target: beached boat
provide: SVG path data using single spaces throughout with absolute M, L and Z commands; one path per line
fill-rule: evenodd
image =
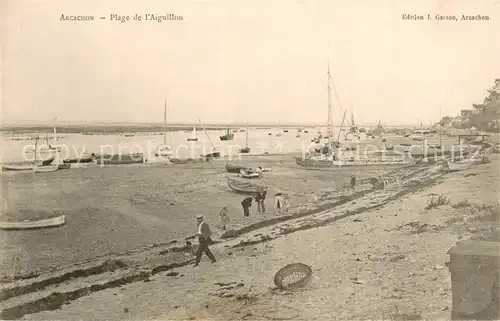
M 240 173 L 240 170 L 249 168 L 247 166 L 239 165 L 230 164 L 226 164 L 225 167 L 227 172 L 230 173 Z
M 229 132 L 231 131 L 228 128 L 227 131 L 225 135 L 220 136 L 220 140 L 223 141 L 233 140 L 234 138 L 234 134 Z
M 83 156 L 79 158 L 65 159 L 63 161 L 64 164 L 83 163 L 91 163 L 94 159 L 94 157 L 92 156 Z
M 105 165 L 110 165 L 129 164 L 133 164 L 144 163 L 144 157 L 142 153 L 136 153 L 134 154 L 119 154 L 107 155 L 103 155 L 97 159 L 96 157 L 96 159 L 98 164 Z
M 206 162 L 206 159 L 199 157 L 201 158 L 170 158 L 170 162 L 174 164 L 186 164 L 197 163 L 201 163 Z
M 167 110 L 166 102 L 165 100 L 164 113 L 164 122 L 163 141 L 163 145 L 158 148 L 155 152 L 154 155 L 157 157 L 169 157 L 173 154 L 171 146 L 167 145 L 166 139 L 167 133 L 167 126 L 166 122 L 167 122 L 166 118 Z
M 134 137 L 135 135 L 135 133 L 125 133 L 124 136 L 127 137 Z
M 234 192 L 242 194 L 252 195 L 256 194 L 258 189 L 263 186 L 259 185 L 250 184 L 248 183 L 239 181 L 228 176 L 227 179 L 228 185 Z
M 295 157 L 296 164 L 306 169 L 311 170 L 320 170 L 339 169 L 343 169 L 357 167 L 361 167 L 365 168 L 370 167 L 378 167 L 387 166 L 391 167 L 396 166 L 410 166 L 416 163 L 413 159 L 396 158 L 388 160 L 384 159 L 377 159 L 355 160 L 346 160 L 342 161 L 326 159 L 307 159 L 300 157 Z
M 54 172 L 58 170 L 59 169 L 59 165 L 55 164 L 57 165 L 38 166 L 34 166 L 33 168 L 33 172 L 37 173 L 41 173 Z
M 58 167 L 59 170 L 64 169 L 70 169 L 71 167 L 71 163 L 62 163 L 64 164 L 59 164 Z
M 31 171 L 37 165 L 2 165 L 2 171 Z
M 473 165 L 473 161 L 455 162 L 447 161 L 448 169 L 450 171 L 458 171 L 466 169 L 472 166 Z
M 262 173 L 254 172 L 250 169 L 241 169 L 239 174 L 238 176 L 242 178 L 249 179 L 257 179 L 262 178 Z
M 0 229 L 9 230 L 13 230 L 34 229 L 39 228 L 56 227 L 65 224 L 65 215 L 49 218 L 37 220 L 27 220 L 15 222 L 0 222 Z
M 197 133 L 196 132 L 196 127 L 193 127 L 192 134 L 193 135 L 189 138 L 187 138 L 187 141 L 198 141 Z
M 239 153 L 250 153 L 251 149 L 248 146 L 248 129 L 245 134 L 245 147 L 239 149 Z M 248 122 L 247 120 L 247 124 L 248 126 Z

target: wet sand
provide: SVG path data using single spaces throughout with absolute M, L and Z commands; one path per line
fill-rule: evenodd
M 228 206 L 232 229 L 282 215 L 273 208 L 273 199 L 276 192 L 285 192 L 291 196 L 293 206 L 301 206 L 309 201 L 311 193 L 330 195 L 343 190 L 348 186 L 351 173 L 341 170 L 326 172 L 307 171 L 299 168 L 288 156 L 245 157 L 241 162 L 252 167 L 260 165 L 273 168 L 263 179 L 270 188 L 266 202 L 267 214 L 256 214 L 256 205 L 252 205 L 250 218 L 243 217 L 240 203 L 245 196 L 233 193 L 226 183 L 225 161 L 217 161 L 201 164 L 181 165 L 163 164 L 78 168 L 46 174 L 20 173 L 2 175 L 2 220 L 13 221 L 65 214 L 67 224 L 58 228 L 18 231 L 0 231 L 1 247 L 4 258 L 16 258 L 16 263 L 11 259 L 2 260 L 2 277 L 38 273 L 95 259 L 128 252 L 152 244 L 164 244 L 177 239 L 182 244 L 184 238 L 195 233 L 195 215 L 203 214 L 211 226 L 217 239 L 221 233 L 219 214 L 221 207 Z M 359 170 L 355 173 L 359 181 L 387 172 L 390 168 L 367 171 Z M 311 204 L 311 210 L 317 205 Z

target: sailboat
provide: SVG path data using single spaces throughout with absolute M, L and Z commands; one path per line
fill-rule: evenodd
M 41 162 L 37 160 L 37 156 L 39 136 L 37 135 L 35 138 L 35 144 L 33 152 L 34 152 L 34 161 L 26 163 L 20 164 L 8 164 L 2 165 L 2 171 L 32 171 L 34 167 L 41 165 L 42 166 L 46 166 L 50 164 L 54 161 L 55 157 L 51 157 L 47 159 L 41 161 Z
M 225 135 L 220 136 L 220 140 L 222 141 L 233 140 L 234 138 L 234 134 L 229 132 L 231 131 L 228 128 L 227 131 Z
M 52 145 L 49 141 L 48 135 L 46 133 L 46 141 L 47 141 L 46 145 L 41 145 L 43 146 L 39 147 L 38 152 L 43 153 L 49 153 L 55 151 L 60 151 L 61 147 L 57 145 L 57 135 L 55 123 L 54 122 L 53 128 L 53 132 Z M 26 150 L 27 153 L 33 152 L 36 150 L 30 149 Z
M 246 140 L 245 147 L 240 149 L 239 152 L 242 153 L 250 153 L 251 149 L 248 146 L 248 129 L 247 127 L 246 134 Z
M 192 132 L 192 136 L 189 138 L 187 138 L 187 141 L 198 141 L 198 139 L 196 131 L 196 127 L 194 125 Z
M 204 159 L 208 161 L 214 159 L 220 158 L 221 156 L 220 152 L 216 150 L 216 149 L 206 130 L 199 117 L 197 117 L 197 119 L 200 124 L 212 147 L 212 152 L 204 155 L 201 155 Z
M 171 146 L 167 145 L 166 140 L 167 132 L 166 117 L 167 109 L 166 102 L 165 100 L 164 113 L 164 122 L 163 141 L 163 145 L 159 147 L 156 151 L 154 155 L 157 157 L 168 157 L 172 155 L 172 151 Z
M 335 142 L 334 139 L 332 129 L 332 118 L 331 95 L 332 84 L 329 65 L 328 67 L 328 120 L 326 133 L 323 137 L 327 140 L 324 146 L 320 148 L 312 149 L 307 151 L 305 157 L 295 157 L 297 165 L 304 167 L 306 169 L 312 169 L 316 170 L 360 166 L 358 167 L 389 165 L 408 165 L 412 163 L 412 160 L 399 157 L 388 159 L 384 157 L 380 158 L 364 159 L 363 160 L 355 159 L 355 155 L 351 153 L 351 149 L 344 149 L 349 152 L 344 155 L 339 140 L 343 128 L 346 115 L 346 110 L 344 112 L 339 134 Z M 319 142 L 318 138 L 313 142 Z

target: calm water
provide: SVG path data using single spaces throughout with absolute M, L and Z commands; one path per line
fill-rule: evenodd
M 138 133 L 133 137 L 125 137 L 125 135 L 97 135 L 65 134 L 58 137 L 57 144 L 62 147 L 61 154 L 62 158 L 71 158 L 78 157 L 82 152 L 111 154 L 118 153 L 142 153 L 151 160 L 156 149 L 163 144 L 163 135 L 142 135 Z M 202 154 L 212 152 L 212 143 L 223 155 L 237 157 L 239 148 L 245 147 L 246 139 L 246 132 L 236 132 L 233 141 L 221 141 L 219 136 L 226 134 L 222 130 L 204 132 L 198 129 L 197 136 L 199 141 L 191 142 L 186 140 L 193 135 L 190 131 L 167 132 L 167 142 L 173 149 L 174 157 L 197 157 Z M 251 149 L 251 154 L 273 153 L 290 153 L 299 152 L 311 146 L 311 141 L 317 134 L 317 129 L 310 129 L 308 133 L 300 132 L 300 137 L 296 137 L 298 130 L 292 129 L 286 133 L 279 129 L 249 129 L 248 134 L 248 145 Z M 7 162 L 29 160 L 33 160 L 33 153 L 24 151 L 33 147 L 34 141 L 14 141 L 4 136 L 0 137 L 1 145 L 1 162 Z M 371 139 L 363 139 L 350 142 L 361 149 L 368 144 L 371 150 L 381 149 L 382 143 L 381 138 Z M 399 137 L 386 135 L 387 143 L 396 145 L 404 139 Z M 423 143 L 404 138 L 408 143 L 414 143 L 417 147 Z M 439 143 L 439 138 L 435 137 L 429 139 L 428 143 Z M 38 159 L 48 157 L 46 153 L 38 155 Z M 39 144 L 45 144 L 44 138 Z M 53 139 L 49 135 L 49 140 Z

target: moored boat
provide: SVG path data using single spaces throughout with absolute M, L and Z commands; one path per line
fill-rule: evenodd
M 220 140 L 223 141 L 233 140 L 234 138 L 234 134 L 232 133 L 230 133 L 229 129 L 227 129 L 227 133 L 224 135 L 220 136 Z

